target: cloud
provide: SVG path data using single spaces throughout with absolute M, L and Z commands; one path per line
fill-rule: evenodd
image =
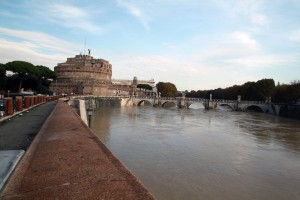
M 65 41 L 47 34 L 41 32 L 27 31 L 11 29 L 0 27 L 0 51 L 1 55 L 0 62 L 4 63 L 15 60 L 22 60 L 30 62 L 37 65 L 45 65 L 49 67 L 54 67 L 59 61 L 63 61 L 69 56 L 79 52 L 75 52 L 78 46 Z M 1 35 L 6 36 L 4 40 Z
M 295 59 L 293 56 L 281 55 L 262 55 L 256 54 L 256 55 L 234 58 L 236 59 L 229 59 L 225 61 L 233 65 L 246 67 L 249 68 L 260 68 L 273 67 L 277 65 L 284 64 L 286 63 L 295 61 Z
M 130 2 L 125 0 L 116 0 L 118 5 L 119 6 L 124 8 L 140 22 L 146 30 L 150 30 L 150 27 L 147 18 L 140 8 L 137 7 L 137 6 Z
M 27 41 L 31 41 L 33 45 L 34 43 L 35 48 L 39 48 L 44 49 L 55 51 L 60 51 L 65 53 L 69 53 L 73 51 L 68 50 L 71 48 L 76 50 L 75 46 L 65 41 L 55 37 L 46 34 L 41 32 L 28 31 L 11 29 L 0 27 L 0 33 L 9 37 L 13 37 L 21 39 Z
M 250 15 L 257 12 L 259 9 L 263 1 L 259 0 L 237 0 L 239 1 L 233 0 L 214 0 L 214 3 L 223 10 L 231 16 L 234 17 L 236 17 L 240 15 Z
M 289 38 L 291 41 L 295 41 L 300 42 L 300 29 L 294 31 L 290 34 Z
M 58 61 L 62 61 L 66 60 L 66 55 L 64 54 L 59 53 L 51 55 L 47 54 L 44 54 L 34 50 L 34 48 L 37 46 L 29 42 L 11 42 L 3 40 L 0 40 L 0 52 L 2 56 L 1 57 L 0 61 L 1 63 L 5 63 L 16 60 L 26 61 L 32 63 L 36 65 L 42 65 L 47 66 L 53 69 L 53 67 L 57 65 Z
M 261 26 L 265 26 L 269 24 L 271 22 L 270 21 L 267 16 L 261 13 L 263 9 L 264 4 L 263 6 L 264 1 L 262 0 L 238 0 L 240 1 L 232 0 L 214 0 L 215 3 L 219 8 L 230 16 L 235 18 L 239 17 L 244 16 L 248 17 L 251 21 L 253 23 Z
M 1 16 L 10 18 L 14 18 L 20 21 L 20 20 L 36 24 L 37 23 L 42 23 L 44 24 L 49 22 L 58 26 L 78 31 L 79 30 L 84 31 L 98 35 L 103 33 L 104 29 L 98 24 L 94 20 L 99 17 L 99 14 L 101 14 L 101 8 L 97 7 L 97 10 L 89 4 L 85 4 L 84 6 L 73 5 L 66 3 L 61 3 L 61 1 L 47 1 L 29 0 L 25 0 L 27 1 L 22 1 L 18 4 L 12 3 L 7 3 L 7 2 L 3 5 L 4 9 L 0 9 Z M 22 10 L 19 9 L 22 8 Z
M 235 32 L 233 33 L 232 33 L 230 37 L 231 37 L 233 41 L 231 42 L 236 43 L 240 45 L 245 46 L 248 48 L 250 48 L 254 50 L 258 50 L 258 44 L 256 40 L 251 37 L 248 33 L 242 32 Z
M 95 34 L 99 34 L 103 33 L 104 30 L 97 24 L 92 22 L 92 20 L 95 16 L 90 15 L 97 13 L 91 9 L 87 9 L 74 6 L 65 4 L 46 4 L 44 5 L 40 5 L 36 6 L 35 10 L 36 14 L 40 16 L 44 19 L 53 23 L 60 26 L 73 29 L 78 29 L 89 32 Z
M 269 19 L 265 16 L 261 14 L 255 14 L 257 13 L 253 14 L 252 13 L 251 18 L 252 22 L 259 25 L 268 25 L 269 23 Z
M 291 63 L 297 62 L 297 55 L 281 55 L 264 52 L 259 42 L 254 39 L 253 35 L 247 32 L 238 31 L 227 34 L 217 35 L 209 41 L 205 38 L 187 41 L 176 45 L 176 50 L 170 52 L 168 45 L 164 46 L 167 50 L 165 53 L 149 54 L 148 55 L 140 53 L 134 54 L 127 53 L 115 55 L 111 55 L 113 65 L 114 77 L 128 78 L 130 79 L 133 77 L 126 77 L 128 74 L 136 76 L 140 79 L 146 79 L 155 78 L 156 81 L 169 81 L 175 83 L 179 90 L 192 89 L 210 89 L 221 87 L 228 87 L 237 84 L 242 84 L 247 81 L 256 81 L 265 76 L 265 71 L 272 73 L 274 67 L 283 66 L 287 66 Z

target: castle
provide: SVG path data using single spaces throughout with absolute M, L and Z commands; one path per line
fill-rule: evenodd
M 88 55 L 77 55 L 72 58 L 67 58 L 67 61 L 63 63 L 59 63 L 54 69 L 57 77 L 56 81 L 52 82 L 50 86 L 50 90 L 57 94 L 67 94 L 103 96 L 115 96 L 132 95 L 136 95 L 141 94 L 142 90 L 136 87 L 139 84 L 148 84 L 155 89 L 155 82 L 153 79 L 148 81 L 142 80 L 139 82 L 135 76 L 133 80 L 112 80 L 112 65 L 107 61 L 103 59 L 96 59 L 90 56 L 90 49 Z
M 67 61 L 64 63 L 59 63 L 54 69 L 55 74 L 56 72 L 57 80 L 51 84 L 50 88 L 54 93 L 59 94 L 65 93 L 66 94 L 92 95 L 99 96 L 106 96 L 108 93 L 108 88 L 111 83 L 112 69 L 112 65 L 107 61 L 103 59 L 95 59 L 91 56 L 89 50 L 89 55 L 77 55 L 72 58 L 67 58 Z

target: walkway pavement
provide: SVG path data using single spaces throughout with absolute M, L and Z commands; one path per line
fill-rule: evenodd
M 155 199 L 137 179 L 98 139 L 65 102 L 59 101 L 51 114 L 21 160 L 4 189 L 0 195 L 0 199 L 81 199 L 132 199 Z
M 44 104 L 38 105 L 32 108 L 16 113 L 12 116 L 8 116 L 0 118 L 0 191 L 23 155 L 25 150 L 27 149 L 36 135 L 39 131 L 46 120 L 54 108 L 57 102 L 50 102 Z
M 5 121 L 0 121 L 0 150 L 26 150 L 29 146 L 36 135 L 39 131 L 49 115 L 55 107 L 57 101 L 49 102 L 35 107 L 30 109 L 11 117 L 10 118 L 6 117 Z

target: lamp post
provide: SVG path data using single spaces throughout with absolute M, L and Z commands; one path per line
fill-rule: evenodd
M 89 129 L 91 126 L 91 118 L 93 113 L 93 109 L 92 108 L 88 108 L 87 111 L 88 119 L 88 123 Z
M 91 119 L 93 112 L 92 100 L 91 97 L 88 101 L 88 107 L 87 111 L 88 119 L 88 125 L 90 129 L 91 126 Z

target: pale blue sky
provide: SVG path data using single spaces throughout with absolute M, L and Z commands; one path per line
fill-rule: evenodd
M 156 82 L 161 81 L 174 83 L 179 90 L 190 90 L 223 88 L 249 81 L 256 81 L 263 78 L 273 78 L 276 82 L 287 83 L 291 81 L 300 79 L 300 0 L 294 0 L 96 0 L 92 1 L 34 0 L 0 0 L 0 63 L 16 60 L 24 60 L 36 64 L 41 64 L 51 68 L 80 52 L 84 53 L 84 44 L 86 39 L 86 50 L 91 49 L 92 56 L 109 60 L 113 67 L 113 79 L 131 79 L 136 76 L 140 79 L 149 79 L 154 78 Z

